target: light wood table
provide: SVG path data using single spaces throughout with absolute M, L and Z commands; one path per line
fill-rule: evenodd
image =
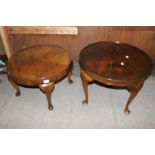
M 16 53 L 9 59 L 7 64 L 8 78 L 9 80 L 16 90 L 16 96 L 20 96 L 20 90 L 18 85 L 28 86 L 33 87 L 39 87 L 46 95 L 48 102 L 48 106 L 49 110 L 53 110 L 53 106 L 51 102 L 51 94 L 54 88 L 56 82 L 68 75 L 68 79 L 69 83 L 70 83 L 74 82 L 71 80 L 72 68 L 72 62 L 68 52 L 64 49 L 60 47 L 56 46 L 34 46 L 36 47 L 29 48 Z

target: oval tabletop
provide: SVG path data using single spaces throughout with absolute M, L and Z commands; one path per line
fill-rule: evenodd
M 142 78 L 144 78 L 149 75 L 152 69 L 152 62 L 150 58 L 141 50 L 135 47 L 125 43 L 115 42 L 100 42 L 92 44 L 91 44 L 86 47 L 81 51 L 80 56 L 80 64 L 83 69 L 87 71 L 103 78 L 106 78 L 110 80 L 136 80 Z
M 43 46 L 39 45 L 41 46 L 37 46 L 26 49 L 16 53 L 10 58 L 7 64 L 8 75 L 12 76 L 16 81 L 17 82 L 26 84 L 30 85 L 37 84 L 37 83 L 47 79 L 50 80 L 59 80 L 58 77 L 66 71 L 71 62 L 71 58 L 66 50 L 60 47 L 56 46 Z

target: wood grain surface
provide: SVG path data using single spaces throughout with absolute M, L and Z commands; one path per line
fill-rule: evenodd
M 78 33 L 78 28 L 74 26 L 67 26 L 69 27 L 65 26 L 12 26 L 8 27 L 8 29 L 11 35 L 12 34 L 62 34 L 73 35 L 77 35 Z
M 80 54 L 80 58 L 79 60 L 81 68 L 81 77 L 83 85 L 85 97 L 82 103 L 84 104 L 88 104 L 88 86 L 89 82 L 97 81 L 105 85 L 121 87 L 127 88 L 130 92 L 130 95 L 127 102 L 124 110 L 125 114 L 129 114 L 130 113 L 129 106 L 132 101 L 136 96 L 142 87 L 144 82 L 151 73 L 153 65 L 152 61 L 151 60 L 143 51 L 138 48 L 125 43 L 115 42 L 105 41 L 107 42 L 100 42 L 88 45 L 89 46 L 84 47 Z
M 78 60 L 81 49 L 88 44 L 100 41 L 107 41 L 105 40 L 113 41 L 118 40 L 122 42 L 125 42 L 138 47 L 139 48 L 143 50 L 150 56 L 152 60 L 155 60 L 155 26 L 108 26 L 110 27 L 102 26 L 97 26 L 93 27 L 87 26 L 79 26 L 78 29 L 78 35 L 60 35 L 52 34 L 54 35 L 44 34 L 19 34 L 12 33 L 10 30 L 10 38 L 14 52 L 16 52 L 22 49 L 36 45 L 42 45 L 40 44 L 47 45 L 57 45 L 61 46 L 69 51 L 73 60 Z
M 17 34 L 10 34 L 10 38 L 14 52 L 20 51 L 20 50 L 25 48 L 30 47 L 37 45 L 57 45 L 62 47 L 69 51 L 70 55 L 71 55 L 72 59 L 77 60 L 80 52 L 83 47 L 91 43 L 100 41 L 107 40 L 108 31 L 108 27 L 92 27 L 86 26 L 88 27 L 78 27 L 78 35 L 46 35 L 48 34 L 37 35 L 29 34 L 31 35 Z

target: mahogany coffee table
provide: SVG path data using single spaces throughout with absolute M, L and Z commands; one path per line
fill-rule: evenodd
M 59 81 L 60 80 L 67 75 L 68 75 L 68 79 L 69 83 L 72 83 L 71 77 L 72 71 L 72 62 L 70 57 L 67 51 L 64 49 L 60 47 L 56 46 L 43 46 L 39 45 L 41 46 L 37 46 L 26 49 L 16 53 L 9 59 L 7 64 L 8 78 L 9 80 L 16 90 L 16 96 L 20 96 L 20 91 L 18 85 L 21 85 L 33 87 L 38 86 L 46 95 L 48 102 L 48 106 L 49 110 L 53 110 L 53 106 L 51 102 L 51 94 L 54 88 L 55 82 Z
M 130 113 L 129 106 L 129 105 L 134 98 L 142 87 L 144 82 L 146 79 L 150 74 L 152 70 L 153 65 L 151 59 L 141 50 L 135 47 L 125 43 L 121 43 L 116 41 L 117 42 L 100 42 L 92 44 L 89 45 L 82 50 L 80 54 L 80 60 L 79 60 L 81 68 L 81 76 L 83 83 L 85 95 L 85 99 L 82 104 L 88 104 L 88 83 L 94 80 L 107 85 L 125 87 L 131 92 L 124 111 L 126 114 Z

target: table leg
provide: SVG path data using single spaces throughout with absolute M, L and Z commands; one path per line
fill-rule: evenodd
M 88 104 L 88 83 L 94 80 L 89 76 L 81 69 L 80 72 L 83 85 L 84 88 L 85 98 L 82 103 L 84 104 Z
M 19 96 L 21 95 L 19 87 L 11 78 L 9 75 L 8 78 L 9 81 L 16 90 L 16 94 L 14 95 Z
M 68 80 L 69 84 L 73 83 L 73 80 L 71 78 L 73 67 L 73 63 L 71 63 L 68 74 Z
M 130 112 L 129 108 L 128 108 L 133 99 L 134 99 L 142 87 L 143 85 L 144 80 L 143 82 L 140 82 L 135 84 L 131 86 L 129 86 L 129 90 L 131 91 L 129 98 L 125 107 L 125 111 L 124 109 L 125 114 L 130 114 Z
M 51 83 L 39 85 L 39 87 L 46 95 L 48 103 L 48 108 L 49 110 L 53 110 L 53 106 L 51 100 L 51 94 L 54 88 L 54 82 L 51 82 Z

